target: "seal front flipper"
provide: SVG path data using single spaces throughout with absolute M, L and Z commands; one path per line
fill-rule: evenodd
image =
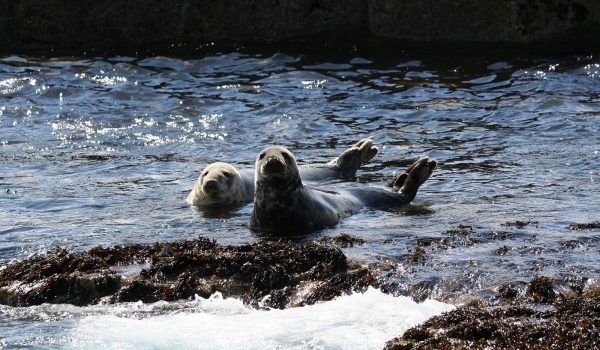
M 345 151 L 339 156 L 328 163 L 327 164 L 337 169 L 339 173 L 340 178 L 345 179 L 354 177 L 359 167 L 369 162 L 378 152 L 378 148 L 373 145 L 373 141 L 370 137 L 361 140 Z

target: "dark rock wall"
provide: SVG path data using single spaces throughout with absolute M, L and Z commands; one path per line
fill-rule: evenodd
M 169 2 L 153 0 L 0 0 L 0 51 L 7 53 L 26 50 L 54 50 L 119 49 L 139 50 L 180 46 L 197 47 L 213 42 L 234 47 L 251 44 L 273 45 L 301 41 L 317 43 L 328 41 L 344 42 L 360 37 L 366 38 L 381 37 L 406 40 L 529 43 L 541 40 L 570 42 L 574 40 L 597 47 L 600 40 L 600 1 L 593 0 L 321 0 L 182 0 Z
M 486 1 L 474 0 L 370 0 L 368 5 L 370 30 L 373 34 L 397 38 L 428 41 L 437 40 L 494 42 L 499 41 L 522 43 L 549 38 L 557 34 L 564 34 L 572 30 L 592 30 L 591 26 L 597 25 L 599 17 L 598 6 L 594 1 L 560 0 L 490 0 Z

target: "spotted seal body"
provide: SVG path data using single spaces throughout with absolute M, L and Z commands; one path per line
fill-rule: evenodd
M 364 187 L 358 187 L 350 190 L 333 192 L 310 188 L 303 184 L 295 159 L 291 152 L 284 147 L 278 146 L 273 146 L 262 151 L 256 159 L 255 172 L 255 191 L 254 206 L 251 218 L 251 228 L 260 231 L 305 232 L 335 225 L 342 217 L 350 215 L 362 207 L 381 208 L 399 207 L 409 203 L 415 198 L 418 189 L 429 177 L 436 166 L 436 161 L 426 158 L 420 159 L 407 168 L 405 172 L 397 176 L 387 189 Z
M 247 174 L 241 172 L 229 163 L 218 162 L 208 165 L 202 172 L 186 200 L 191 206 L 202 207 L 234 206 L 251 202 L 254 197 L 254 179 L 251 173 Z M 317 181 L 336 179 L 349 179 L 354 177 L 359 167 L 369 161 L 379 152 L 370 137 L 359 141 L 330 162 L 320 165 L 310 165 L 299 168 L 303 179 Z

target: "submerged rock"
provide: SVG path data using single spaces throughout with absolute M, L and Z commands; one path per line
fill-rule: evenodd
M 600 229 L 600 221 L 595 221 L 597 222 L 585 223 L 578 223 L 569 225 L 569 228 L 573 230 L 589 230 Z
M 338 247 L 318 243 L 266 242 L 237 246 L 222 246 L 206 239 L 144 245 L 117 246 L 109 248 L 96 247 L 84 252 L 72 252 L 60 249 L 6 265 L 0 272 L 0 303 L 15 306 L 26 306 L 44 303 L 68 303 L 76 305 L 87 305 L 102 302 L 127 302 L 140 300 L 144 302 L 169 301 L 192 298 L 196 295 L 207 298 L 218 290 L 226 297 L 239 297 L 250 305 L 281 308 L 312 303 L 333 298 L 346 291 L 363 289 L 375 283 L 373 275 L 366 269 L 351 270 L 345 256 Z
M 342 232 L 340 235 L 332 237 L 324 237 L 319 240 L 319 242 L 332 244 L 338 246 L 342 248 L 354 247 L 354 245 L 362 245 L 367 242 L 363 239 L 353 237 L 346 233 Z

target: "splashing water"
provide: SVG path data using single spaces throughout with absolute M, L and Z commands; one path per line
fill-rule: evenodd
M 259 310 L 247 308 L 241 301 L 234 299 L 224 299 L 217 294 L 208 299 L 199 298 L 193 302 L 171 303 L 161 302 L 154 304 L 132 303 L 108 306 L 76 307 L 65 305 L 46 305 L 29 308 L 0 307 L 0 315 L 11 313 L 12 317 L 35 318 L 37 327 L 45 327 L 43 320 L 51 319 L 65 327 L 59 335 L 46 334 L 43 338 L 9 339 L 9 344 L 34 346 L 51 343 L 53 348 L 80 349 L 166 349 L 171 348 L 194 349 L 381 349 L 386 341 L 432 316 L 453 309 L 451 305 L 431 300 L 418 304 L 406 297 L 393 297 L 371 287 L 365 292 L 338 297 L 332 301 L 303 307 L 283 310 Z

